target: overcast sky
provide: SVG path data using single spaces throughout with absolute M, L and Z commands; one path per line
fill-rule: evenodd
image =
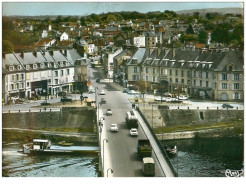
M 168 2 L 143 2 L 139 3 L 135 1 L 136 2 L 114 2 L 110 1 L 106 2 L 92 2 L 94 3 L 86 2 L 75 2 L 71 3 L 67 2 L 54 2 L 50 3 L 46 2 L 41 2 L 37 3 L 31 2 L 18 2 L 2 2 L 2 8 L 3 12 L 1 13 L 5 16 L 16 15 L 40 16 L 38 15 L 88 15 L 94 13 L 98 14 L 101 13 L 113 12 L 126 11 L 136 11 L 144 13 L 152 11 L 161 11 L 170 10 L 175 11 L 191 9 L 214 8 L 237 7 L 243 7 L 243 4 L 238 2 L 223 2 L 215 1 L 218 3 L 213 3 L 213 1 L 201 2 L 192 1 L 188 2 L 176 2 L 172 3 Z

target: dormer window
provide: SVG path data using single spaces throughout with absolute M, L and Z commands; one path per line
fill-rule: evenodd
M 34 64 L 33 67 L 33 69 L 37 69 L 37 64 Z
M 234 70 L 233 69 L 232 65 L 231 67 L 230 65 L 228 69 L 230 70 L 228 71 L 230 71 Z
M 40 64 L 40 68 L 44 68 L 44 64 Z
M 29 65 L 26 65 L 26 70 L 29 70 Z
M 60 66 L 63 66 L 63 62 L 60 62 Z
M 21 70 L 21 65 L 18 65 L 18 70 Z
M 9 69 L 9 71 L 13 71 L 13 66 L 10 66 Z

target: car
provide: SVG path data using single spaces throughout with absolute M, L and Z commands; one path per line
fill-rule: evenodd
M 44 101 L 40 104 L 43 106 L 52 105 L 46 101 Z
M 229 104 L 224 104 L 223 103 L 222 108 L 233 108 L 233 106 Z
M 101 95 L 105 95 L 105 91 L 103 90 L 101 90 L 99 94 Z
M 139 94 L 140 94 L 140 93 L 134 90 L 130 90 L 129 92 L 128 90 L 128 94 L 132 95 Z
M 60 101 L 63 102 L 72 102 L 72 99 L 71 98 L 63 97 L 62 97 Z
M 89 88 L 88 93 L 95 93 L 95 89 L 93 88 Z
M 100 100 L 101 104 L 106 104 L 106 100 L 103 98 L 101 98 L 101 102 Z
M 113 132 L 118 132 L 118 129 L 117 124 L 111 124 L 110 131 Z
M 97 78 L 96 81 L 98 83 L 100 83 L 100 78 Z
M 138 130 L 135 128 L 131 128 L 130 131 L 130 135 L 133 136 L 138 136 Z
M 107 109 L 106 114 L 107 116 L 112 115 L 112 110 L 111 109 Z
M 127 88 L 125 88 L 121 91 L 124 93 L 128 93 L 130 90 Z
M 180 100 L 188 100 L 189 99 L 188 96 L 184 95 L 181 95 L 176 97 Z

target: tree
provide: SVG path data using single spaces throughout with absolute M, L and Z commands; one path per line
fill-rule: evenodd
M 208 34 L 207 31 L 203 30 L 201 30 L 198 35 L 198 39 L 199 43 L 207 43 L 208 38 Z
M 194 31 L 191 24 L 190 23 L 186 31 L 186 34 L 194 34 Z
M 80 22 L 82 26 L 86 26 L 85 18 L 83 17 L 81 17 L 80 20 Z
M 2 46 L 3 52 L 8 53 L 13 52 L 14 51 L 14 47 L 12 43 L 11 42 L 7 40 L 3 40 L 2 42 Z

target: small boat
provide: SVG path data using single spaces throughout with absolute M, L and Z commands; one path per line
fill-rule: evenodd
M 66 146 L 72 146 L 73 144 L 74 143 L 70 143 L 65 141 L 61 141 L 57 144 L 59 145 Z
M 177 149 L 176 145 L 174 146 L 165 146 L 165 149 L 168 154 L 172 154 L 172 155 L 177 153 Z
M 33 143 L 29 144 L 24 144 L 23 147 L 23 153 L 27 154 L 31 154 L 29 153 L 34 152 L 43 151 L 47 149 L 50 149 L 51 145 L 51 141 L 50 140 L 42 139 L 33 139 Z

